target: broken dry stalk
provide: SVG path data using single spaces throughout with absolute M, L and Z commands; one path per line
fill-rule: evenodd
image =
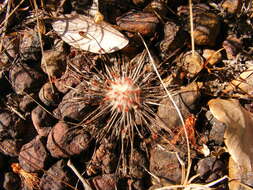
M 72 170 L 80 180 L 82 183 L 85 190 L 92 190 L 92 189 L 88 183 L 81 175 L 72 163 L 70 159 L 69 159 L 67 163 L 67 164 Z

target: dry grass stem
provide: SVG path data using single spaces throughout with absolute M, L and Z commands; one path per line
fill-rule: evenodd
M 37 30 L 39 38 L 40 44 L 42 55 L 44 54 L 43 42 L 42 41 L 42 36 L 40 32 L 40 27 L 41 29 L 38 11 L 38 6 L 36 0 L 33 0 L 33 2 L 35 9 L 37 24 Z M 54 92 L 54 90 L 52 80 L 50 75 L 49 74 L 48 70 L 48 66 L 46 62 L 45 63 L 46 73 L 47 73 L 49 81 L 51 88 L 53 94 Z
M 190 24 L 191 38 L 192 53 L 192 56 L 194 56 L 195 50 L 194 36 L 194 32 L 193 19 L 193 15 L 192 4 L 192 0 L 189 0 L 189 4 L 190 18 Z
M 5 23 L 5 20 L 8 20 L 13 14 L 20 6 L 25 0 L 21 0 L 17 6 L 9 13 L 11 14 L 8 14 L 8 15 L 5 19 L 0 25 L 0 29 Z M 8 3 L 12 1 L 13 0 L 9 0 Z
M 213 189 L 211 187 L 218 184 L 219 183 L 229 178 L 227 177 L 229 176 L 223 176 L 223 177 L 216 180 L 207 184 L 199 184 L 189 183 L 182 185 L 173 185 L 160 188 L 156 189 L 157 190 L 175 190 L 179 188 L 185 190 L 209 190 Z M 189 182 L 190 182 L 194 179 L 190 179 Z M 192 177 L 195 178 L 195 176 Z
M 176 103 L 173 99 L 172 95 L 171 94 L 166 87 L 166 86 L 163 81 L 156 66 L 155 61 L 152 56 L 142 36 L 139 34 L 140 37 L 146 49 L 150 59 L 150 61 L 156 74 L 162 85 L 167 95 L 171 101 L 177 112 L 181 122 L 184 130 L 184 134 L 186 138 L 187 148 L 187 158 L 188 164 L 186 174 L 181 177 L 185 179 L 184 185 L 187 182 L 189 176 L 191 165 L 191 157 L 189 140 L 187 130 L 185 126 L 185 123 L 182 115 L 181 112 Z M 183 177 L 184 176 L 186 177 Z
M 0 52 L 2 52 L 3 46 L 3 41 L 5 37 L 6 33 L 6 31 L 8 24 L 8 20 L 11 7 L 12 0 L 9 0 L 7 5 L 7 9 L 4 21 L 3 20 L 4 25 L 2 29 L 1 39 L 0 44 Z
M 82 183 L 85 190 L 92 190 L 92 189 L 88 183 L 81 175 L 72 163 L 70 159 L 69 159 L 67 163 L 67 164 L 72 170 L 80 180 Z

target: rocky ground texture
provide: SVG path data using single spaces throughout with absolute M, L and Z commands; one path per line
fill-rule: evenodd
M 210 188 L 240 190 L 253 187 L 253 153 L 252 148 L 253 128 L 253 106 L 252 102 L 253 86 L 253 8 L 251 0 L 191 0 L 193 28 L 191 32 L 189 2 L 184 0 L 98 0 L 98 10 L 91 14 L 94 2 L 88 0 L 30 1 L 5 0 L 0 5 L 0 149 L 0 190 L 39 189 L 43 190 L 86 189 L 104 190 L 123 189 L 153 190 L 164 189 L 206 189 Z M 102 31 L 104 39 L 108 38 L 106 45 L 123 43 L 112 50 L 107 50 L 106 46 L 98 51 L 92 46 L 82 48 L 79 41 L 73 40 L 76 34 L 91 44 L 98 31 L 89 30 L 88 34 L 81 30 L 71 27 L 74 18 L 88 17 L 92 20 L 87 28 L 100 27 L 105 20 L 106 24 Z M 64 21 L 71 15 L 65 34 L 60 35 L 57 29 L 56 20 Z M 110 36 L 117 34 L 106 29 L 110 26 L 123 35 L 118 35 L 118 41 Z M 195 48 L 193 49 L 191 38 L 194 39 Z M 66 41 L 66 34 L 70 34 Z

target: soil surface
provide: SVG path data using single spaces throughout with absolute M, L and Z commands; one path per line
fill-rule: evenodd
M 252 110 L 253 77 L 243 78 L 245 71 L 251 72 L 253 61 L 253 9 L 251 0 L 192 0 L 192 13 L 193 29 L 190 23 L 191 14 L 188 1 L 178 0 L 106 0 L 94 2 L 88 0 L 32 1 L 7 0 L 0 3 L 0 126 L 0 189 L 10 190 L 29 189 L 54 190 L 77 189 L 89 189 L 102 190 L 125 189 L 151 190 L 160 189 L 207 189 L 208 185 L 216 189 L 242 189 L 246 187 L 229 185 L 229 179 L 233 178 L 230 169 L 231 146 L 226 150 L 224 135 L 229 122 L 221 122 L 208 105 L 210 100 L 218 98 L 226 100 L 232 99 L 239 100 L 238 104 L 250 114 Z M 244 179 L 239 179 L 240 183 L 253 187 L 252 170 L 248 171 Z M 234 82 L 242 78 L 245 85 Z M 101 42 L 95 36 L 102 34 Z

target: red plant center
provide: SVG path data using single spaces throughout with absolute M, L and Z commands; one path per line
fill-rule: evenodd
M 140 103 L 140 88 L 136 85 L 134 83 L 130 78 L 126 77 L 122 77 L 122 78 L 115 79 L 114 81 L 108 81 L 108 90 L 106 94 L 105 100 L 109 102 L 109 103 L 112 107 L 112 109 L 116 110 L 119 112 L 127 112 L 131 109 L 133 109 L 137 108 Z

